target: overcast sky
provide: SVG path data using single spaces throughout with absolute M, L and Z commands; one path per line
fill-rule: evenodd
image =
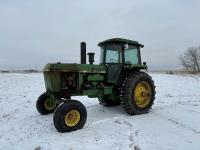
M 96 44 L 105 39 L 116 37 L 126 38 L 139 41 L 145 45 L 142 51 L 142 60 L 147 62 L 151 69 L 173 69 L 180 68 L 180 64 L 178 57 L 184 50 L 191 46 L 200 46 L 200 1 L 196 0 L 120 0 L 77 0 L 75 1 L 69 0 L 0 0 L 0 70 L 5 69 L 35 69 L 36 63 L 40 70 L 46 63 L 59 61 L 76 63 L 80 62 L 79 50 L 81 40 L 87 42 L 87 51 L 94 51 L 96 54 L 95 59 L 97 64 L 99 60 L 99 48 Z

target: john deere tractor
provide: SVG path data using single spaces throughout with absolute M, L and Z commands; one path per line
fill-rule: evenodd
M 148 69 L 146 63 L 142 63 L 140 49 L 144 46 L 136 41 L 119 38 L 114 38 L 103 41 L 98 44 L 101 52 L 99 65 L 93 64 L 94 60 L 94 53 L 88 53 L 89 57 L 89 64 L 86 64 L 86 42 L 81 42 L 81 64 L 72 63 L 68 64 L 60 62 L 46 65 L 43 70 L 46 89 L 46 92 L 40 95 L 37 101 L 36 106 L 39 113 L 43 115 L 47 114 L 54 113 L 53 120 L 56 129 L 60 132 L 68 132 L 83 128 L 87 118 L 87 111 L 83 104 L 79 101 L 71 99 L 71 96 L 83 96 L 85 95 L 91 98 L 98 98 L 101 105 L 111 106 L 120 105 L 128 114 L 133 115 L 148 113 L 152 106 L 155 98 L 155 87 L 152 78 L 147 73 L 140 71 Z

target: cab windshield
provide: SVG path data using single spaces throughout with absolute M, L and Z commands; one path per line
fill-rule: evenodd
M 122 45 L 118 44 L 119 45 L 115 44 L 109 44 L 111 45 L 107 45 L 103 47 L 101 47 L 101 51 L 100 64 L 105 63 L 120 63 L 135 64 L 139 64 L 139 62 L 140 62 L 138 58 L 139 58 L 139 49 L 138 47 L 133 45 L 129 45 L 127 49 L 124 50 L 124 59 L 121 57 L 123 57 L 122 52 Z

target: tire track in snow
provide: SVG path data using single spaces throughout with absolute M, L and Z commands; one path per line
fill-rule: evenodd
M 111 122 L 109 121 L 114 121 L 124 116 L 122 115 L 118 116 L 112 117 L 111 118 L 107 118 L 96 121 L 90 123 L 89 122 L 87 127 L 98 125 L 104 123 Z
M 134 138 L 133 131 L 134 133 L 133 128 L 133 126 L 130 122 L 125 120 L 123 123 L 127 125 L 129 128 L 128 137 L 129 135 L 129 143 L 130 141 L 129 147 L 132 148 L 133 148 L 134 144 Z
M 195 133 L 200 135 L 200 131 L 199 131 L 184 124 L 172 119 L 168 118 L 167 120 L 170 122 L 180 126 L 180 127 L 193 131 Z
M 171 123 L 183 128 L 191 131 L 196 134 L 200 135 L 200 131 L 197 130 L 191 127 L 186 125 L 186 124 L 180 122 L 170 118 L 159 114 L 155 112 L 152 112 L 152 113 L 161 118 Z
M 173 107 L 177 107 L 178 104 L 178 107 L 183 107 L 187 104 L 183 105 L 178 102 L 173 104 L 168 104 L 160 106 L 156 106 L 151 109 L 150 112 L 155 112 L 159 110 L 163 110 L 168 109 Z M 192 109 L 186 108 L 183 109 L 186 110 L 189 112 L 193 112 L 200 113 L 200 111 Z
M 128 128 L 128 139 L 130 144 L 129 145 L 130 148 L 133 149 L 139 149 L 139 147 L 136 143 L 135 145 L 134 136 L 135 135 L 137 136 L 138 135 L 138 131 L 136 131 L 134 132 L 133 126 L 130 121 L 129 121 L 125 119 L 124 118 L 125 115 L 123 114 L 121 115 L 120 115 L 108 118 L 103 119 L 89 123 L 88 123 L 86 127 L 84 127 L 84 129 L 88 129 L 93 127 L 97 125 L 100 125 L 104 123 L 114 122 L 121 125 L 122 124 L 126 125 Z

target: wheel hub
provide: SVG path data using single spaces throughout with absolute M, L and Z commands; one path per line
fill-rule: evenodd
M 53 110 L 56 106 L 56 103 L 54 102 L 49 98 L 45 100 L 44 105 L 45 109 L 49 110 Z
M 142 97 L 149 97 L 150 95 L 150 93 L 143 91 L 141 94 Z
M 80 115 L 79 111 L 72 109 L 74 110 L 70 110 L 65 116 L 65 124 L 70 127 L 76 126 L 79 122 L 80 120 Z
M 134 90 L 134 99 L 136 103 L 137 106 L 141 108 L 145 108 L 150 102 L 151 98 L 151 91 L 152 91 L 150 86 L 148 82 L 144 81 L 140 81 L 142 82 L 139 82 L 136 86 Z

